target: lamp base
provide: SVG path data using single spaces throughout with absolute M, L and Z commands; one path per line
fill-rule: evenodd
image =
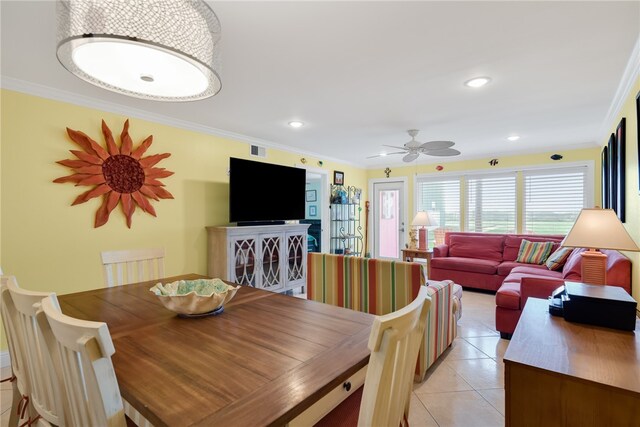
M 419 250 L 426 251 L 427 249 L 427 230 L 424 228 L 420 228 L 418 231 L 419 238 L 418 247 Z
M 581 281 L 587 284 L 602 285 L 606 285 L 606 269 L 607 255 L 600 252 L 594 249 L 590 249 L 581 253 L 582 258 L 581 266 L 582 270 L 581 273 L 582 277 Z

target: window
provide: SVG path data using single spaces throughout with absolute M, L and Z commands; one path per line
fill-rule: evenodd
M 418 181 L 417 186 L 417 211 L 429 211 L 438 222 L 438 227 L 434 230 L 429 232 L 428 239 L 428 246 L 433 247 L 436 243 L 436 239 L 441 244 L 445 231 L 460 231 L 460 180 L 457 176 L 446 179 L 423 179 Z
M 516 172 L 508 174 L 498 174 L 471 176 L 467 178 L 467 186 L 466 231 L 492 233 L 516 233 Z
M 560 169 L 540 171 L 524 171 L 524 215 L 523 232 L 539 234 L 565 234 L 569 231 L 581 209 L 585 207 L 586 201 L 585 195 L 586 167 Z

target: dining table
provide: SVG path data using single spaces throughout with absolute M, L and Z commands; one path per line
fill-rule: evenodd
M 68 294 L 58 296 L 64 314 L 80 319 L 105 322 L 108 326 L 115 348 L 112 360 L 123 400 L 154 426 L 270 426 L 294 424 L 306 414 L 317 412 L 318 405 L 343 388 L 347 389 L 348 379 L 367 368 L 370 352 L 367 346 L 374 315 L 245 286 L 241 286 L 232 300 L 226 303 L 222 313 L 214 316 L 182 317 L 164 307 L 150 288 L 156 283 L 205 278 L 195 273 L 158 280 Z

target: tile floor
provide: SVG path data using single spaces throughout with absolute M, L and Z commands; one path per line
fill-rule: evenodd
M 463 314 L 458 326 L 458 337 L 451 346 L 428 371 L 425 381 L 415 385 L 411 403 L 410 422 L 411 427 L 492 427 L 504 425 L 504 378 L 502 358 L 509 342 L 501 339 L 495 329 L 494 315 L 495 305 L 495 296 L 465 290 L 463 296 Z M 0 384 L 0 427 L 7 427 L 11 400 L 11 386 L 9 382 Z M 6 368 L 1 371 L 1 378 L 6 378 L 10 371 Z
M 414 385 L 409 421 L 410 426 L 469 427 L 492 427 L 504 425 L 504 372 L 502 359 L 508 344 L 507 340 L 500 339 L 499 334 L 495 329 L 495 295 L 464 290 L 462 299 L 463 313 L 458 325 L 458 336 L 450 347 L 428 371 L 424 382 Z

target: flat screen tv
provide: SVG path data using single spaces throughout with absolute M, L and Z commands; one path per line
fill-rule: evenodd
M 230 222 L 236 222 L 240 225 L 250 225 L 258 223 L 282 223 L 286 220 L 294 220 L 305 219 L 305 205 L 306 171 L 303 169 L 235 158 L 230 158 L 230 188 L 229 192 Z

